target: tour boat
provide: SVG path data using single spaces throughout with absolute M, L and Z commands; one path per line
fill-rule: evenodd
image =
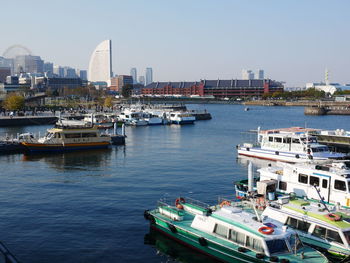
M 317 161 L 321 161 L 329 159 L 336 159 L 345 158 L 345 154 L 331 152 L 327 145 L 318 144 L 315 134 L 318 130 L 298 127 L 290 127 L 292 128 L 287 128 L 267 130 L 262 130 L 258 129 L 258 136 L 257 143 L 245 143 L 236 147 L 239 155 L 277 161 L 281 161 L 294 163 L 299 162 L 307 162 L 311 160 Z
M 27 140 L 22 141 L 21 143 L 28 151 L 33 152 L 57 152 L 88 149 L 108 148 L 111 143 L 111 136 L 107 134 L 101 134 L 96 127 L 89 127 L 82 125 L 78 125 L 74 126 L 72 125 L 66 126 L 56 125 L 56 127 L 48 130 L 46 136 L 38 139 L 31 138 Z
M 153 113 L 143 112 L 142 115 L 143 119 L 147 122 L 148 125 L 163 125 L 163 120 L 162 118 L 152 114 Z
M 293 229 L 297 232 L 302 242 L 316 248 L 322 252 L 326 252 L 341 257 L 345 257 L 342 262 L 349 262 L 350 258 L 350 210 L 338 209 L 334 206 L 331 206 L 320 203 L 302 199 L 286 200 L 288 201 L 270 203 L 262 213 L 263 222 L 268 222 L 273 224 L 277 222 L 284 224 Z
M 149 220 L 152 228 L 177 241 L 208 256 L 224 262 L 316 262 L 328 262 L 325 256 L 310 247 L 304 246 L 294 231 L 277 223 L 273 225 L 267 222 L 263 223 L 258 220 L 258 215 L 245 208 L 242 204 L 244 202 L 235 202 L 224 199 L 219 200 L 219 204 L 214 206 L 210 206 L 188 198 L 177 198 L 173 205 L 163 201 L 158 202 L 158 207 L 152 211 L 146 210 L 144 214 L 145 218 Z
M 177 112 L 173 111 L 167 113 L 167 119 L 171 122 L 169 123 L 176 124 L 181 124 L 179 125 L 186 124 L 193 124 L 196 119 L 192 114 L 185 112 Z
M 114 121 L 110 115 L 100 114 L 89 114 L 91 115 L 86 115 L 84 118 L 84 122 L 85 122 L 91 125 L 92 124 L 96 127 L 100 129 L 108 129 L 113 128 L 114 124 Z
M 126 109 L 118 115 L 118 119 L 123 122 L 127 125 L 138 126 L 144 126 L 148 125 L 147 121 L 142 117 L 142 112 L 138 112 Z

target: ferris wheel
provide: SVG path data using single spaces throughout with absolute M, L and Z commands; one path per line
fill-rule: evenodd
M 18 44 L 8 47 L 3 53 L 3 57 L 8 58 L 15 58 L 16 56 L 23 55 L 32 55 L 32 52 L 26 47 Z

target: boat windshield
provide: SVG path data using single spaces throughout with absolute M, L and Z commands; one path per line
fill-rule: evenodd
M 350 245 L 350 231 L 346 231 L 342 233 L 344 234 L 347 244 Z
M 46 134 L 46 138 L 49 139 L 54 137 L 54 133 L 50 133 L 50 132 Z
M 303 245 L 297 234 L 294 234 L 290 235 L 287 239 L 287 240 L 289 243 L 293 251 L 296 251 L 303 247 Z
M 313 153 L 318 152 L 326 152 L 330 149 L 327 148 L 329 147 L 323 146 L 319 147 L 313 147 L 311 148 Z
M 305 142 L 310 143 L 317 143 L 317 138 L 315 137 L 302 137 L 300 138 L 302 142 L 307 143 Z
M 266 243 L 269 250 L 270 254 L 279 253 L 287 253 L 291 252 L 289 250 L 285 239 L 275 239 L 271 240 L 267 240 Z

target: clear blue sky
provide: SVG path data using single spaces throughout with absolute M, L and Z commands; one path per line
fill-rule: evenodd
M 302 85 L 308 82 L 323 80 L 325 67 L 329 68 L 331 81 L 350 84 L 350 1 L 346 0 L 230 0 L 179 0 L 175 1 L 157 0 L 53 0 L 47 1 L 1 0 L 1 28 L 0 55 L 12 44 L 22 44 L 47 61 L 78 68 L 87 69 L 90 55 L 97 44 L 106 39 L 112 39 L 113 53 L 113 72 L 119 74 L 129 74 L 131 67 L 136 67 L 139 75 L 144 73 L 144 69 L 149 66 L 153 68 L 154 80 L 163 81 L 175 81 L 226 78 L 240 78 L 242 68 L 255 70 L 259 68 L 264 69 L 267 76 L 273 79 L 287 81 L 287 86 Z

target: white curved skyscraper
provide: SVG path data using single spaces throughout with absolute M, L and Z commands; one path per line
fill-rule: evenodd
M 112 58 L 111 40 L 105 40 L 99 44 L 95 49 L 92 54 L 90 58 L 88 76 L 88 80 L 92 82 L 105 82 L 110 83 L 110 79 L 112 76 L 112 65 L 111 56 Z

